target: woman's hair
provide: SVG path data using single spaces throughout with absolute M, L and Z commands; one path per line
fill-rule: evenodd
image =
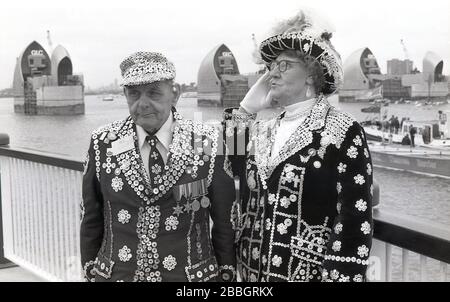
M 308 75 L 312 77 L 313 81 L 313 86 L 316 94 L 320 94 L 322 91 L 325 84 L 324 73 L 322 65 L 312 56 L 304 54 L 299 51 L 293 50 L 285 50 L 286 55 L 290 56 L 294 58 L 299 58 L 305 65 Z

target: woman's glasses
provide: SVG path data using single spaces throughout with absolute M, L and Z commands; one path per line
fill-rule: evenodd
M 303 64 L 303 62 L 297 61 L 281 60 L 279 61 L 273 61 L 269 66 L 269 70 L 271 71 L 275 69 L 276 67 L 282 73 L 286 71 L 291 65 L 289 64 L 299 63 Z

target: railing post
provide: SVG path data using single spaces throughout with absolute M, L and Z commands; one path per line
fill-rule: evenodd
M 3 245 L 4 247 L 3 238 L 3 229 L 2 214 L 2 210 L 1 189 L 1 180 L 0 182 L 0 269 L 3 268 L 10 267 L 14 265 L 8 260 L 4 257 L 4 250 Z M 9 136 L 6 134 L 0 133 L 0 146 L 4 146 L 9 145 Z M 1 165 L 0 167 L 0 176 L 1 174 Z

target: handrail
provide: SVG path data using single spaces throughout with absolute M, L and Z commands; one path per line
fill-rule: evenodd
M 448 228 L 433 224 L 428 223 L 416 218 L 413 220 L 409 217 L 403 216 L 397 213 L 393 214 L 386 210 L 374 209 L 373 215 L 374 223 L 374 238 L 425 256 L 431 258 L 450 264 L 450 232 Z
M 418 222 L 417 219 L 412 219 L 395 213 L 395 215 L 385 210 L 375 208 L 373 213 L 374 223 L 374 238 L 378 239 L 397 246 L 450 264 L 450 231 L 435 225 L 428 224 L 425 222 Z M 32 151 L 22 148 L 4 146 L 0 146 L 0 156 L 4 156 L 27 160 L 34 162 L 68 169 L 78 171 L 83 171 L 83 162 L 79 160 L 72 158 L 45 152 L 36 151 Z
M 16 200 L 13 205 L 17 207 L 29 207 L 27 212 L 19 218 L 28 223 L 27 217 L 35 210 L 42 211 L 38 216 L 44 213 L 56 205 L 58 211 L 54 212 L 42 222 L 38 219 L 33 222 L 46 227 L 55 223 L 61 223 L 55 213 L 63 213 L 67 219 L 72 219 L 77 213 L 74 196 L 78 199 L 81 195 L 80 188 L 83 168 L 83 164 L 81 160 L 57 154 L 7 146 L 0 146 L 0 157 L 5 163 L 5 176 L 11 173 L 15 178 L 20 177 L 20 173 L 30 173 L 34 171 L 40 175 L 53 173 L 53 177 L 62 177 L 64 185 L 69 186 L 69 200 L 64 204 L 60 204 L 58 199 L 64 190 L 58 193 L 53 192 L 48 200 L 41 194 L 36 195 L 37 201 L 44 202 L 44 208 L 34 203 L 33 194 L 38 193 L 39 180 L 22 201 L 26 204 L 17 204 L 21 199 Z M 385 254 L 390 260 L 391 245 L 397 246 L 403 249 L 403 258 L 407 257 L 408 251 L 421 254 L 421 264 L 424 265 L 422 258 L 428 257 L 440 261 L 445 273 L 447 265 L 450 261 L 450 232 L 447 227 L 394 213 L 376 207 L 373 208 L 374 228 L 374 246 L 380 241 L 386 243 L 386 251 L 380 253 L 380 249 L 374 248 L 374 257 L 379 257 Z M 60 234 L 48 234 L 44 232 L 43 238 L 38 237 L 40 244 L 45 243 L 59 242 Z M 75 224 L 72 220 L 69 224 L 62 223 L 67 229 L 68 234 L 78 240 L 74 226 Z M 50 178 L 44 176 L 43 185 L 48 186 L 51 182 Z M 17 173 L 15 169 L 9 168 L 8 162 L 18 167 Z M 8 258 L 21 265 L 20 258 Z M 57 268 L 66 267 L 66 264 L 57 263 Z M 389 259 L 385 270 L 390 272 Z M 404 276 L 408 272 L 404 262 Z M 27 232 L 32 229 L 31 224 L 26 228 Z M 25 244 L 26 252 L 30 250 L 26 243 L 19 244 Z M 38 175 L 30 179 L 40 179 Z M 378 193 L 374 189 L 374 199 Z M 6 186 L 9 178 L 5 177 Z M 32 165 L 26 165 L 27 160 Z M 12 227 L 13 221 L 8 221 Z M 49 203 L 51 201 L 57 203 Z M 72 256 L 76 255 L 68 253 Z
M 26 160 L 37 163 L 44 164 L 57 167 L 64 168 L 71 170 L 79 171 L 83 171 L 83 161 L 79 160 L 69 157 L 55 154 L 48 152 L 44 152 L 17 147 L 4 146 L 0 146 L 0 156 L 4 156 L 9 157 Z

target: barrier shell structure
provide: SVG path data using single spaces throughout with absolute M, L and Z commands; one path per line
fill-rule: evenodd
M 44 48 L 37 42 L 33 40 L 20 55 L 17 60 L 14 75 L 13 85 L 14 93 L 14 112 L 29 115 L 73 115 L 84 114 L 85 109 L 84 100 L 84 92 L 83 75 L 73 75 L 73 67 L 71 57 L 65 48 L 59 45 L 54 49 L 50 57 Z

